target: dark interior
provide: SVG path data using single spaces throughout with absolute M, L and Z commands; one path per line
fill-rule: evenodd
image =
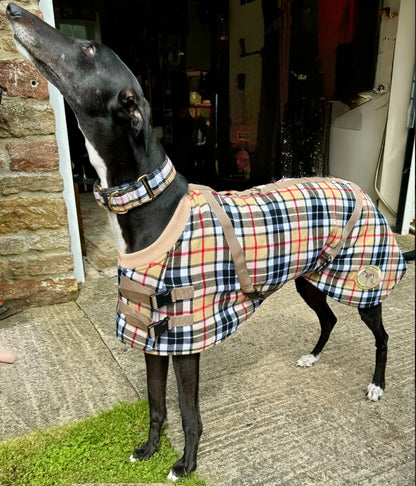
M 92 26 L 98 12 L 102 43 L 112 48 L 137 76 L 152 107 L 152 125 L 178 170 L 191 181 L 209 184 L 216 188 L 240 188 L 282 177 L 321 174 L 325 175 L 328 137 L 328 101 L 335 99 L 351 101 L 359 92 L 373 88 L 379 29 L 379 0 L 297 0 L 261 1 L 265 31 L 262 49 L 254 54 L 262 56 L 262 79 L 259 118 L 257 128 L 258 147 L 251 152 L 247 149 L 243 153 L 251 166 L 250 176 L 230 178 L 236 168 L 236 153 L 247 148 L 233 146 L 230 137 L 231 130 L 229 84 L 229 2 L 225 0 L 121 0 L 114 2 L 107 0 L 54 0 L 56 21 L 83 22 L 90 38 L 94 36 Z M 80 190 L 91 190 L 91 182 L 97 177 L 88 163 L 83 141 L 72 114 L 68 111 L 69 138 L 75 178 L 81 181 Z M 245 76 L 240 74 L 237 83 L 239 91 L 245 89 Z M 242 56 L 246 47 L 242 44 Z M 288 55 L 285 62 L 282 53 Z

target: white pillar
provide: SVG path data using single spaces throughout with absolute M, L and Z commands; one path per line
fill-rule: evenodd
M 50 103 L 55 113 L 56 129 L 56 134 L 59 156 L 59 168 L 64 184 L 63 196 L 66 204 L 68 219 L 69 231 L 71 239 L 71 249 L 74 260 L 74 275 L 78 282 L 83 282 L 85 279 L 84 266 L 81 245 L 75 196 L 67 130 L 64 102 L 62 95 L 54 86 L 49 83 Z M 39 5 L 44 17 L 44 21 L 55 27 L 53 5 L 52 0 L 40 0 Z
M 395 49 L 388 117 L 381 175 L 378 188 L 380 196 L 379 207 L 388 219 L 390 224 L 394 226 L 396 214 L 392 214 L 391 209 L 397 212 L 408 128 L 407 120 L 415 62 L 415 0 L 401 0 L 400 5 L 398 24 Z M 414 204 L 408 199 L 407 204 Z M 411 180 L 409 184 L 415 184 Z

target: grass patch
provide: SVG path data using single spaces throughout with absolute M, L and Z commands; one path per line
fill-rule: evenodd
M 131 463 L 129 457 L 137 443 L 146 442 L 149 422 L 148 406 L 146 400 L 133 403 L 121 403 L 108 412 L 72 424 L 35 431 L 24 436 L 0 442 L 0 486 L 70 486 L 74 483 L 115 483 L 142 482 L 146 483 L 165 482 L 170 468 L 179 458 L 163 433 L 159 451 L 149 460 Z M 181 480 L 179 484 L 187 486 L 204 486 L 204 482 L 192 475 Z

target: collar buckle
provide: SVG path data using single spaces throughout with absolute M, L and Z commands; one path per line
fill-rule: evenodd
M 129 211 L 122 208 L 124 207 L 120 206 L 112 206 L 111 201 L 113 197 L 118 195 L 118 193 L 117 192 L 113 192 L 109 195 L 107 203 L 107 209 L 114 213 L 119 214 L 125 214 Z

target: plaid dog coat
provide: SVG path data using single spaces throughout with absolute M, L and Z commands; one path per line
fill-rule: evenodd
M 120 340 L 149 353 L 162 355 L 198 353 L 221 341 L 234 332 L 258 307 L 265 296 L 281 287 L 287 281 L 302 275 L 327 295 L 342 303 L 360 307 L 373 307 L 385 298 L 404 274 L 406 265 L 387 222 L 368 197 L 353 183 L 327 178 L 285 180 L 240 193 L 216 193 L 202 186 L 191 186 L 188 193 L 181 201 L 172 219 L 158 240 L 147 248 L 132 254 L 119 254 L 119 295 L 117 313 L 117 335 Z

